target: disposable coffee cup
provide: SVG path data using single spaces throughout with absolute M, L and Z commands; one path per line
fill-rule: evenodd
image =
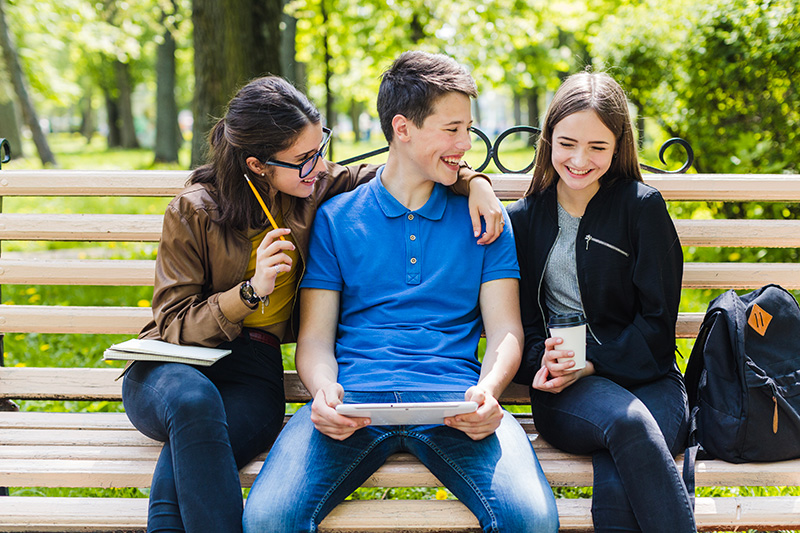
M 564 315 L 556 315 L 551 317 L 548 322 L 548 326 L 551 337 L 559 337 L 563 339 L 563 342 L 555 347 L 557 350 L 574 352 L 573 360 L 576 364 L 569 370 L 578 370 L 584 368 L 586 363 L 586 319 L 582 313 Z M 568 358 L 559 358 L 557 362 L 562 363 L 570 360 Z

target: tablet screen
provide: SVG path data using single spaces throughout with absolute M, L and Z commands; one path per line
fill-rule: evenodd
M 372 425 L 420 425 L 443 424 L 443 418 L 473 412 L 479 407 L 475 401 L 459 401 L 457 402 L 429 402 L 387 403 L 353 404 L 341 404 L 336 407 L 338 413 L 346 416 L 363 417 L 370 417 Z

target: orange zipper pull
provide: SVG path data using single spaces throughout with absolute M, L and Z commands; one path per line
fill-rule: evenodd
M 773 433 L 776 434 L 778 430 L 778 407 L 776 398 L 773 395 L 773 400 L 775 407 L 774 406 L 773 427 Z

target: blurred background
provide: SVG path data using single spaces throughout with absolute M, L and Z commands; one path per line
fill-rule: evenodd
M 504 129 L 519 124 L 538 125 L 553 91 L 565 76 L 589 67 L 610 72 L 627 90 L 645 162 L 656 163 L 658 146 L 674 135 L 688 140 L 696 151 L 696 172 L 792 172 L 800 168 L 800 92 L 800 8 L 795 0 L 634 1 L 630 0 L 453 0 L 0 0 L 0 136 L 10 140 L 13 160 L 3 168 L 67 167 L 192 168 L 203 162 L 206 133 L 235 91 L 250 79 L 268 73 L 285 76 L 309 95 L 336 133 L 331 159 L 338 160 L 385 145 L 374 112 L 380 73 L 405 49 L 447 53 L 470 68 L 482 93 L 473 110 L 476 125 L 493 139 Z M 525 151 L 532 140 L 518 135 L 506 144 L 511 152 Z M 680 149 L 675 149 L 675 162 L 684 160 Z M 484 157 L 477 152 L 467 158 L 479 162 Z M 521 159 L 532 160 L 530 149 Z

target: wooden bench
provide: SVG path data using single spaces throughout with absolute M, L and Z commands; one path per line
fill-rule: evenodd
M 50 412 L 0 412 L 0 487 L 148 487 L 161 444 L 136 432 L 123 413 L 55 413 Z M 145 531 L 147 503 L 146 498 L 112 498 L 0 496 L 0 531 Z M 0 197 L 92 196 L 113 198 L 131 196 L 173 196 L 181 189 L 188 175 L 187 171 L 120 171 L 0 170 Z M 323 523 L 322 532 L 366 532 L 479 531 L 476 520 L 460 502 L 449 500 L 363 500 L 341 503 Z M 91 214 L 40 214 L 4 212 L 0 214 L 0 241 L 159 241 L 161 215 Z M 67 259 L 38 255 L 34 258 L 0 258 L 0 285 L 152 286 L 154 262 L 149 260 Z M 48 305 L 0 305 L 0 333 L 114 333 L 135 335 L 149 318 L 150 308 L 128 307 L 91 307 Z M 120 400 L 119 370 L 106 368 L 18 368 L 0 368 L 0 400 Z M 800 175 L 646 175 L 646 181 L 661 190 L 667 200 L 776 201 L 800 202 Z M 762 530 L 800 528 L 800 496 L 741 497 L 698 497 L 697 520 L 700 531 L 756 528 Z M 675 220 L 684 246 L 800 247 L 800 221 L 766 220 Z M 772 263 L 686 263 L 684 288 L 755 288 L 772 281 L 793 289 L 800 288 L 800 270 L 795 265 Z M 736 465 L 706 459 L 697 463 L 697 486 L 800 486 L 800 460 L 763 464 Z M 592 486 L 591 458 L 559 452 L 537 437 L 530 416 L 520 415 L 551 484 L 559 488 Z M 372 487 L 438 487 L 438 481 L 410 455 L 400 453 L 376 472 L 365 485 Z M 590 499 L 558 499 L 562 531 L 591 531 Z M 518 199 L 529 184 L 529 175 L 493 175 L 494 185 L 501 199 Z M 681 313 L 678 326 L 679 338 L 692 338 L 698 329 L 703 313 Z M 287 402 L 307 402 L 308 394 L 293 372 L 286 372 Z M 528 404 L 526 389 L 512 385 L 502 399 L 505 404 Z M 262 455 L 241 471 L 242 484 L 249 487 L 261 467 Z

